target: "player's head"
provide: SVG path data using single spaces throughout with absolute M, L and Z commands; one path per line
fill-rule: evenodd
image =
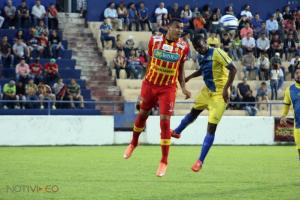
M 295 74 L 294 78 L 295 76 L 295 81 L 300 84 L 300 61 L 298 61 L 295 67 L 294 76 Z
M 183 26 L 184 26 L 181 20 L 179 19 L 172 19 L 168 26 L 168 30 L 167 35 L 168 35 L 170 40 L 174 40 L 174 41 L 179 39 L 180 38 L 182 33 L 183 33 Z
M 196 51 L 201 54 L 205 54 L 207 51 L 208 50 L 207 37 L 205 33 L 197 33 L 193 35 L 192 39 L 192 43 Z

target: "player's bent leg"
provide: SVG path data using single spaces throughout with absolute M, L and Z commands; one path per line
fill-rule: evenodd
M 169 149 L 171 141 L 170 122 L 170 116 L 166 115 L 161 115 L 160 120 L 161 133 L 161 137 L 160 146 L 161 144 L 162 157 L 159 166 L 157 170 L 156 175 L 160 177 L 165 175 L 167 169 L 168 159 Z
M 130 158 L 135 148 L 137 147 L 138 143 L 139 137 L 142 131 L 144 130 L 146 121 L 148 117 L 149 113 L 150 112 L 141 109 L 136 118 L 135 121 L 133 129 L 133 133 L 131 142 L 127 147 L 124 153 L 123 157 L 126 159 Z
M 192 108 L 190 112 L 181 120 L 181 122 L 177 128 L 173 130 L 171 130 L 171 136 L 178 139 L 181 137 L 181 133 L 187 126 L 195 121 L 199 115 L 203 110 L 198 110 L 194 108 Z

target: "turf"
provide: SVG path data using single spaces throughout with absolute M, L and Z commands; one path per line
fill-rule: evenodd
M 208 199 L 235 200 L 255 200 L 259 199 L 268 200 L 287 200 L 300 199 L 300 163 L 297 159 L 295 147 L 286 146 L 215 146 L 210 153 L 201 172 L 193 173 L 190 169 L 199 152 L 199 146 L 172 146 L 171 151 L 167 176 L 160 178 L 154 176 L 160 157 L 160 148 L 156 146 L 140 146 L 130 160 L 123 160 L 122 155 L 125 146 L 105 146 L 103 147 L 0 147 L 0 199 L 18 199 L 22 200 L 47 199 L 64 199 L 111 200 L 123 199 L 162 200 Z M 55 185 L 60 189 L 56 192 L 46 192 L 42 190 L 40 192 L 22 191 L 16 189 L 19 185 L 35 186 Z

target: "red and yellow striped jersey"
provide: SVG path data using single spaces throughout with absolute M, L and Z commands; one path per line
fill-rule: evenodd
M 187 58 L 189 51 L 189 47 L 188 43 L 181 38 L 174 42 L 170 42 L 166 39 L 164 35 L 159 36 L 152 36 L 149 42 L 148 49 L 148 53 L 150 57 L 150 60 L 148 64 L 147 71 L 145 78 L 146 80 L 155 85 L 163 86 L 164 85 L 166 86 L 175 85 L 179 74 L 179 67 Z

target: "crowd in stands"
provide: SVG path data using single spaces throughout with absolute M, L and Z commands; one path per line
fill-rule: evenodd
M 120 69 L 126 69 L 127 78 L 142 78 L 145 71 L 145 64 L 147 60 L 147 54 L 145 54 L 145 49 L 133 49 L 134 43 L 131 37 L 123 44 L 119 34 L 115 37 L 111 31 L 146 31 L 146 28 L 154 34 L 159 34 L 164 33 L 166 26 L 170 20 L 174 18 L 181 19 L 184 25 L 184 37 L 189 41 L 189 34 L 199 30 L 207 31 L 208 37 L 207 43 L 212 47 L 216 47 L 224 49 L 234 60 L 239 62 L 238 66 L 241 66 L 243 81 L 236 87 L 232 87 L 232 101 L 254 102 L 253 104 L 244 104 L 243 108 L 251 115 L 255 115 L 257 111 L 262 106 L 255 106 L 256 101 L 269 101 L 268 96 L 271 96 L 271 100 L 278 100 L 278 90 L 282 90 L 284 81 L 292 79 L 295 66 L 300 63 L 300 8 L 292 10 L 290 6 L 286 5 L 283 9 L 277 9 L 266 19 L 261 19 L 260 14 L 252 11 L 250 5 L 246 5 L 242 8 L 240 13 L 235 13 L 232 5 L 227 6 L 223 11 L 219 8 L 212 8 L 208 5 L 192 8 L 188 5 L 180 5 L 176 2 L 171 5 L 166 5 L 162 1 L 152 14 L 143 2 L 140 3 L 130 3 L 130 5 L 110 3 L 104 12 L 104 23 L 100 26 L 102 46 L 105 47 L 105 42 L 111 40 L 113 49 L 117 49 L 118 53 L 114 60 L 114 64 L 116 71 L 116 77 L 119 78 Z M 238 18 L 239 24 L 237 30 L 225 31 L 222 27 L 220 20 L 223 15 L 232 15 Z M 261 86 L 258 88 L 251 88 L 247 86 L 247 79 L 261 80 Z M 241 109 L 234 105 L 230 105 L 231 109 Z M 256 97 L 253 97 L 253 90 L 257 90 Z
M 17 29 L 17 33 L 13 38 L 9 38 L 6 34 L 2 36 L 0 44 L 0 80 L 6 78 L 11 78 L 5 76 L 2 72 L 8 69 L 15 69 L 15 78 L 0 86 L 0 100 L 12 100 L 7 102 L 3 101 L 0 105 L 0 107 L 5 109 L 12 108 L 30 109 L 35 108 L 43 109 L 48 105 L 46 101 L 51 101 L 51 109 L 62 108 L 75 108 L 75 106 L 82 108 L 84 107 L 80 86 L 73 78 L 68 86 L 61 77 L 59 72 L 60 68 L 56 60 L 61 58 L 64 49 L 58 28 L 58 12 L 54 4 L 50 4 L 47 10 L 40 0 L 36 0 L 34 6 L 30 9 L 27 5 L 26 0 L 22 0 L 20 5 L 17 8 L 12 0 L 7 0 L 0 17 L 0 33 L 8 29 Z M 41 64 L 39 59 L 49 59 L 49 63 Z M 61 102 L 66 100 L 70 102 L 68 104 Z

